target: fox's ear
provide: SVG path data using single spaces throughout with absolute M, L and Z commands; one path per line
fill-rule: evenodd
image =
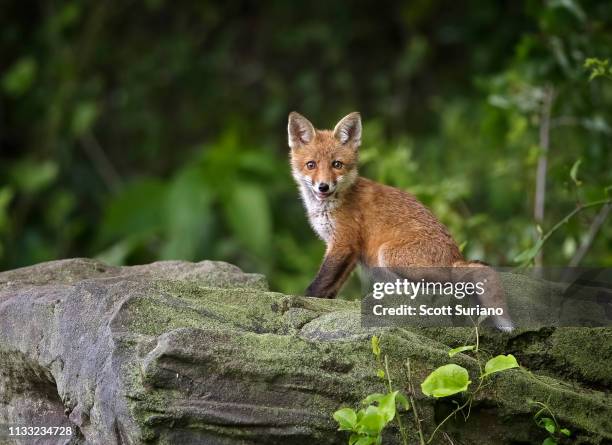
M 303 116 L 296 112 L 290 112 L 288 119 L 288 143 L 291 148 L 294 149 L 306 144 L 312 141 L 315 135 L 315 130 L 310 121 Z
M 356 149 L 361 143 L 361 136 L 362 130 L 361 117 L 359 112 L 352 112 L 340 120 L 334 128 L 334 137 L 339 140 L 343 144 L 352 143 Z

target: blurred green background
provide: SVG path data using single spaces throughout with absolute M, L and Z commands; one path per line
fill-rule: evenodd
M 612 2 L 565 0 L 533 1 L 467 1 L 345 2 L 275 1 L 175 2 L 151 0 L 147 1 L 2 2 L 0 30 L 0 270 L 72 256 L 97 257 L 114 264 L 136 264 L 161 259 L 220 259 L 269 276 L 273 290 L 301 293 L 315 273 L 325 248 L 309 227 L 287 165 L 286 118 L 289 111 L 298 110 L 320 128 L 330 128 L 347 112 L 361 110 L 364 121 L 362 175 L 412 191 L 448 225 L 468 257 L 500 265 L 513 265 L 517 256 L 579 204 L 605 198 L 612 181 L 612 75 L 604 61 L 612 57 Z M 612 266 L 612 226 L 596 206 L 573 217 L 544 244 L 542 265 L 565 265 L 577 260 L 583 265 Z M 533 217 L 537 164 L 547 160 L 544 217 Z M 601 59 L 595 79 L 584 61 L 592 56 Z M 597 231 L 584 255 L 576 253 L 595 227 Z

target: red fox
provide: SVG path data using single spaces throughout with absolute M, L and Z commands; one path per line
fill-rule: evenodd
M 358 153 L 361 142 L 362 127 L 360 113 L 353 112 L 341 119 L 332 131 L 315 129 L 309 120 L 293 111 L 288 117 L 288 137 L 292 174 L 298 186 L 311 226 L 328 247 L 318 273 L 305 292 L 309 296 L 334 298 L 358 262 L 367 269 L 383 268 L 400 271 L 410 267 L 477 267 L 498 282 L 491 285 L 499 291 L 485 293 L 480 297 L 484 306 L 504 308 L 504 315 L 496 317 L 495 325 L 503 330 L 512 330 L 512 325 L 496 273 L 483 263 L 466 261 L 446 227 L 421 203 L 411 194 L 358 176 Z

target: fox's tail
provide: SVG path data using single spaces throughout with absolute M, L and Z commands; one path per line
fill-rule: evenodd
M 497 329 L 506 332 L 511 332 L 514 328 L 514 324 L 510 316 L 504 292 L 499 275 L 494 269 L 484 262 L 460 260 L 453 263 L 453 268 L 456 268 L 453 279 L 455 281 L 478 281 L 486 283 L 486 290 L 479 298 L 480 302 L 485 306 L 491 308 L 501 308 L 504 315 L 494 316 L 493 321 Z

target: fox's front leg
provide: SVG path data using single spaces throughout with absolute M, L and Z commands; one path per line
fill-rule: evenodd
M 345 247 L 331 245 L 327 250 L 322 264 L 316 277 L 306 290 L 306 295 L 309 296 L 329 298 L 334 298 L 341 288 L 356 265 L 357 260 L 357 256 L 352 249 Z

